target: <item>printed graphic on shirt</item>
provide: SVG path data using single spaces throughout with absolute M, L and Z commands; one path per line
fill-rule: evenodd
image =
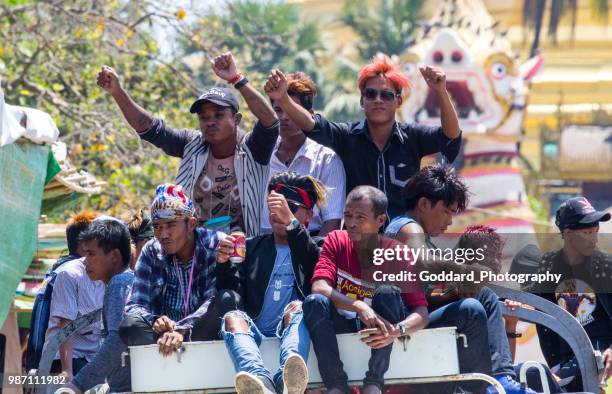
M 409 168 L 405 163 L 401 163 L 397 165 L 389 165 L 389 171 L 391 183 L 402 188 L 406 186 L 410 177 L 414 172 L 411 168 Z
M 277 255 L 265 294 L 262 309 L 256 320 L 257 326 L 265 336 L 275 336 L 276 330 L 279 323 L 282 318 L 285 306 L 293 300 L 298 298 L 294 286 L 295 279 L 289 247 L 286 245 L 276 245 Z
M 294 278 L 291 262 L 289 259 L 285 259 L 277 269 L 273 272 L 267 291 L 272 291 L 273 297 L 273 301 L 276 302 L 280 301 L 281 297 L 281 292 L 288 289 L 292 291 Z
M 360 300 L 365 302 L 366 304 L 371 305 L 375 288 L 375 284 L 353 276 L 348 272 L 339 269 L 337 273 L 337 290 L 349 298 Z M 357 316 L 355 312 L 343 310 L 339 310 L 339 313 L 348 318 L 356 318 Z
M 196 214 L 200 221 L 205 221 L 211 218 L 215 218 L 226 215 L 231 216 L 231 229 L 239 228 L 244 229 L 240 203 L 240 199 L 234 167 L 233 156 L 223 159 L 216 159 L 209 155 L 209 160 L 196 184 L 196 190 L 194 191 L 196 210 Z
M 594 321 L 594 319 L 592 315 L 597 305 L 596 295 L 591 287 L 584 281 L 577 279 L 568 279 L 559 284 L 555 292 L 555 297 L 559 306 L 564 309 L 577 319 L 580 324 L 584 326 Z

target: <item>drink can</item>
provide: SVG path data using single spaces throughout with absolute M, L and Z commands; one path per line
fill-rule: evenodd
M 244 261 L 246 254 L 246 235 L 242 232 L 232 232 L 230 235 L 235 239 L 234 244 L 234 251 L 230 257 L 230 261 L 234 263 L 241 263 Z

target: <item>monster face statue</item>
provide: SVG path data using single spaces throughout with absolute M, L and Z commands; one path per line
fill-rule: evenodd
M 471 50 L 456 31 L 444 28 L 435 34 L 429 47 L 421 58 L 412 53 L 406 56 L 405 69 L 412 78 L 413 84 L 405 106 L 401 109 L 404 119 L 421 123 L 435 125 L 440 123 L 440 112 L 436 93 L 428 89 L 423 79 L 418 77 L 418 64 L 435 66 L 443 68 L 447 75 L 447 88 L 454 102 L 464 136 L 471 135 L 484 135 L 515 138 L 519 135 L 525 107 L 526 96 L 528 91 L 527 83 L 535 74 L 542 61 L 541 57 L 533 58 L 521 67 L 516 66 L 514 59 L 504 52 L 478 51 Z
M 543 67 L 543 57 L 537 56 L 520 65 L 511 49 L 510 42 L 492 19 L 481 2 L 476 0 L 456 0 L 444 2 L 432 19 L 424 24 L 407 50 L 399 59 L 411 79 L 412 85 L 400 111 L 402 120 L 440 126 L 440 110 L 436 93 L 430 90 L 419 74 L 418 68 L 427 65 L 443 68 L 447 76 L 447 88 L 454 104 L 459 120 L 464 142 L 461 156 L 456 161 L 472 192 L 470 209 L 455 221 L 451 231 L 462 231 L 468 224 L 489 224 L 504 232 L 534 232 L 530 222 L 534 216 L 527 203 L 525 188 L 517 158 L 518 154 L 517 143 L 520 139 L 530 81 Z

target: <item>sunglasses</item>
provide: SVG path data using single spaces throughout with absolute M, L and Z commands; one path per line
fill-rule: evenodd
M 305 209 L 309 209 L 304 205 L 299 203 L 292 200 L 287 200 L 288 205 L 291 212 L 291 213 L 295 214 L 298 210 L 300 207 Z
M 363 93 L 366 100 L 376 100 L 379 96 L 382 101 L 390 102 L 400 95 L 390 90 L 379 90 L 371 88 L 366 88 Z

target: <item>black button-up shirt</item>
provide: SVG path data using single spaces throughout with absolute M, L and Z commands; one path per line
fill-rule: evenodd
M 378 188 L 386 194 L 389 200 L 388 214 L 391 219 L 404 213 L 405 209 L 401 194 L 402 189 L 407 183 L 408 179 L 418 171 L 423 156 L 441 152 L 448 162 L 452 162 L 458 154 L 461 144 L 461 137 L 452 140 L 445 136 L 441 127 L 432 127 L 419 124 L 394 123 L 393 131 L 382 152 L 378 148 L 371 138 L 366 120 L 358 123 L 337 123 L 329 121 L 319 114 L 315 114 L 315 128 L 306 135 L 315 141 L 332 149 L 341 157 L 346 173 L 346 189 L 347 195 L 354 187 L 361 185 L 370 185 Z

